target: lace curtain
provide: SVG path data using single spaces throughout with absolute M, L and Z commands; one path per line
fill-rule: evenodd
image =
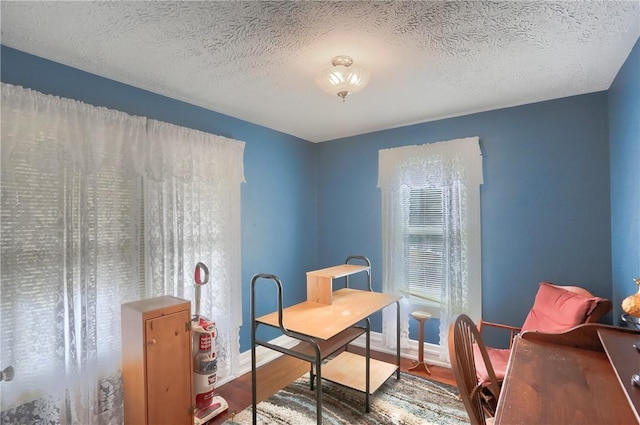
M 175 294 L 189 299 L 195 261 L 205 261 L 215 273 L 209 288 L 203 289 L 205 315 L 226 317 L 217 327 L 227 335 L 219 362 L 226 373 L 234 373 L 237 361 L 240 294 L 239 289 L 239 197 L 244 143 L 234 141 L 56 97 L 2 83 L 1 152 L 1 178 L 2 200 L 0 312 L 2 367 L 14 366 L 15 378 L 1 385 L 1 423 L 122 423 L 120 304 L 160 294 Z M 169 257 L 156 246 L 170 242 L 185 243 L 180 256 L 171 264 L 185 264 L 182 275 L 162 262 Z M 197 201 L 207 214 L 175 214 L 179 205 L 163 202 L 168 197 L 191 200 L 181 205 L 187 213 Z M 215 233 L 216 242 L 193 241 L 194 233 L 190 229 L 199 229 L 203 240 Z M 172 226 L 156 227 L 158 214 L 172 220 Z M 224 189 L 209 183 L 224 175 Z M 211 209 L 211 194 L 219 202 Z M 214 221 L 223 231 L 216 233 Z M 158 280 L 167 285 L 158 287 Z
M 147 264 L 147 298 L 167 294 L 194 301 L 194 270 L 196 263 L 203 262 L 210 269 L 210 281 L 201 290 L 200 314 L 216 322 L 218 333 L 216 344 L 218 380 L 237 375 L 239 366 L 239 328 L 242 321 L 240 259 L 240 182 L 244 181 L 243 170 L 243 156 L 244 144 L 217 136 L 149 119 L 148 132 L 156 159 L 153 172 L 154 176 L 165 175 L 162 180 L 146 179 L 144 188 L 145 196 L 145 233 Z
M 469 220 L 469 195 L 477 192 L 482 180 L 482 165 L 478 137 L 414 146 L 379 150 L 379 178 L 378 185 L 381 190 L 382 210 L 382 266 L 383 270 L 382 291 L 402 296 L 400 321 L 401 344 L 407 343 L 409 338 L 408 299 L 409 287 L 406 277 L 403 232 L 409 221 L 409 214 L 401 195 L 411 189 L 436 188 L 442 192 L 444 257 L 443 262 L 443 279 L 441 287 L 440 328 L 441 359 L 448 361 L 447 338 L 450 319 L 457 314 L 470 311 L 472 303 L 480 303 L 479 292 L 471 287 L 470 280 L 479 281 L 479 275 L 470 276 L 470 270 L 477 272 L 479 265 L 471 267 L 469 259 L 469 234 L 477 231 L 477 237 L 472 237 L 473 249 L 479 250 L 479 229 L 471 229 L 470 222 L 479 224 L 479 217 Z M 395 345 L 396 319 L 394 308 L 383 310 L 383 343 L 390 347 Z M 479 257 L 476 253 L 472 262 L 476 264 Z

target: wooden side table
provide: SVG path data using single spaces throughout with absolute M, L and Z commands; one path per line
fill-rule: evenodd
M 420 371 L 418 370 L 426 371 L 429 375 L 431 373 L 427 365 L 424 361 L 424 323 L 432 317 L 430 313 L 423 311 L 413 311 L 410 315 L 419 322 L 419 350 L 418 348 L 419 355 L 418 361 L 415 365 L 408 369 L 410 371 Z

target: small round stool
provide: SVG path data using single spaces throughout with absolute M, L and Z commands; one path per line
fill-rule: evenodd
M 414 366 L 409 368 L 408 371 L 421 370 L 426 371 L 429 375 L 431 373 L 427 365 L 424 361 L 424 323 L 432 317 L 430 313 L 423 311 L 414 311 L 410 313 L 413 318 L 417 320 L 419 324 L 419 346 L 418 350 L 419 354 L 418 362 Z

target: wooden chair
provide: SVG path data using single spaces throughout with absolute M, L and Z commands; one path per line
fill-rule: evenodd
M 469 416 L 472 425 L 486 425 L 488 416 L 493 416 L 499 395 L 500 389 L 481 336 L 475 323 L 467 315 L 461 314 L 450 324 L 448 338 L 448 346 L 451 364 L 459 392 Z M 484 385 L 477 380 L 476 362 L 484 362 L 490 378 L 488 384 Z M 475 353 L 480 353 L 480 359 L 475 358 Z
M 541 282 L 533 306 L 524 323 L 521 327 L 512 326 L 480 320 L 478 328 L 481 333 L 484 327 L 493 327 L 505 330 L 510 332 L 509 349 L 486 347 L 493 369 L 500 384 L 504 378 L 513 340 L 517 333 L 528 331 L 551 333 L 561 333 L 581 324 L 588 323 L 596 323 L 613 308 L 610 300 L 594 296 L 586 289 L 574 286 L 561 286 L 546 282 Z M 486 383 L 489 378 L 483 364 L 477 364 L 479 380 Z

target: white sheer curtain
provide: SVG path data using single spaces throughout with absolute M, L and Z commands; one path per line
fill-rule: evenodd
M 2 225 L 1 230 L 0 332 L 1 368 L 12 365 L 16 371 L 13 381 L 1 383 L 1 423 L 68 423 L 99 424 L 122 423 L 120 304 L 160 294 L 178 294 L 189 299 L 194 263 L 202 260 L 215 272 L 209 291 L 230 297 L 223 302 L 215 297 L 203 302 L 205 315 L 226 317 L 219 327 L 230 327 L 224 343 L 227 360 L 222 369 L 234 373 L 240 312 L 239 199 L 244 144 L 112 111 L 2 83 L 1 152 Z M 184 264 L 182 275 L 168 266 L 158 270 L 166 252 L 156 249 L 159 231 L 168 236 L 162 243 L 182 244 L 180 255 L 171 264 Z M 151 223 L 157 213 L 174 221 L 161 229 L 145 224 L 147 238 L 142 237 L 143 205 Z M 163 202 L 165 196 L 191 200 L 182 205 Z M 184 229 L 198 229 L 202 240 L 194 242 L 192 233 L 183 233 Z M 191 207 L 199 200 L 202 214 L 192 213 Z M 214 180 L 225 172 L 223 190 Z M 147 258 L 147 279 L 145 284 L 143 252 Z M 164 286 L 157 287 L 155 279 L 160 275 Z M 144 206 L 142 195 L 145 190 L 149 192 Z M 216 241 L 204 241 L 215 233 Z M 218 236 L 216 225 L 225 230 Z
M 401 306 L 401 344 L 408 342 L 408 281 L 406 277 L 403 228 L 409 223 L 409 213 L 401 195 L 410 189 L 438 188 L 442 193 L 444 255 L 443 280 L 441 288 L 440 331 L 441 358 L 448 361 L 447 340 L 449 320 L 458 313 L 467 312 L 477 319 L 481 308 L 480 273 L 479 186 L 482 182 L 482 164 L 478 137 L 414 146 L 407 146 L 379 151 L 379 186 L 381 190 L 382 210 L 382 262 L 383 272 L 382 291 L 404 296 Z M 392 308 L 383 311 L 383 343 L 388 346 L 395 346 L 396 316 Z
M 240 203 L 240 184 L 243 180 L 243 143 L 166 123 L 149 120 L 148 133 L 154 157 L 152 164 L 154 178 L 145 180 L 145 233 L 147 261 L 147 297 L 168 294 L 194 301 L 194 270 L 196 263 L 203 262 L 210 270 L 210 283 L 201 288 L 201 314 L 216 323 L 218 332 L 217 345 L 218 380 L 237 375 L 239 365 L 239 328 L 241 324 Z

